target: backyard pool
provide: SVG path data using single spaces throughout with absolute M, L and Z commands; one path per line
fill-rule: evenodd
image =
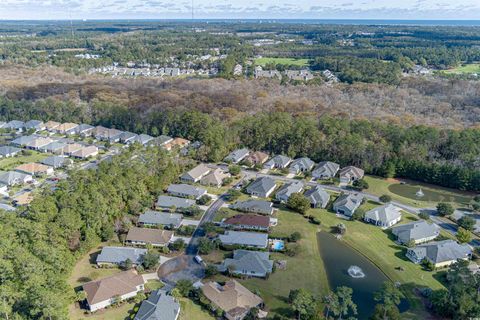
M 284 242 L 283 240 L 273 239 L 274 240 L 270 240 L 270 248 L 275 251 L 280 251 L 284 249 L 285 247 Z

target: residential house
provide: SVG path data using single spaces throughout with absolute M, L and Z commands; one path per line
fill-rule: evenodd
M 304 157 L 293 160 L 289 168 L 289 172 L 296 175 L 300 173 L 303 173 L 308 172 L 312 170 L 315 164 L 312 160 L 307 157 Z
M 8 186 L 12 186 L 16 185 L 25 184 L 33 181 L 33 177 L 30 175 L 15 171 L 8 171 L 6 172 L 1 172 L 0 175 L 0 183 L 1 183 Z
M 163 247 L 168 245 L 172 240 L 174 233 L 173 231 L 157 229 L 144 228 L 132 227 L 129 231 L 126 238 L 126 243 L 137 246 L 146 246 L 148 243 L 155 247 Z
M 173 141 L 173 138 L 169 136 L 164 135 L 160 135 L 152 140 L 151 143 L 152 144 L 160 147 L 165 145 Z
M 264 252 L 244 250 L 234 250 L 233 258 L 226 258 L 223 262 L 218 268 L 219 272 L 224 272 L 228 271 L 234 274 L 246 276 L 255 277 L 265 278 L 272 273 L 273 265 L 273 260 L 269 260 L 269 252 Z
M 336 200 L 333 204 L 333 210 L 338 214 L 344 215 L 350 217 L 352 217 L 354 213 L 361 205 L 363 200 L 363 196 L 359 194 L 350 194 L 342 193 Z
M 32 130 L 36 132 L 39 131 L 45 130 L 46 128 L 45 123 L 44 125 L 43 121 L 37 120 L 30 120 L 25 123 L 25 128 L 28 132 L 28 130 Z
M 75 133 L 82 136 L 87 137 L 85 136 L 90 136 L 93 134 L 95 127 L 88 124 L 79 124 L 75 129 Z
M 377 207 L 365 213 L 364 221 L 373 224 L 377 226 L 381 226 L 383 228 L 387 228 L 401 221 L 401 209 L 398 207 L 390 203 Z
M 22 151 L 21 149 L 15 147 L 7 146 L 0 146 L 0 158 L 7 158 L 16 156 L 16 155 Z
M 48 175 L 53 174 L 54 170 L 52 167 L 48 166 L 38 163 L 27 163 L 16 167 L 14 170 L 18 172 L 33 176 L 37 176 Z
M 252 166 L 262 165 L 268 160 L 269 156 L 268 154 L 260 151 L 256 151 L 251 153 L 245 158 L 245 161 L 251 164 L 252 164 Z
M 422 263 L 424 259 L 434 264 L 435 268 L 446 267 L 460 260 L 466 260 L 471 258 L 472 254 L 472 248 L 467 244 L 459 244 L 453 240 L 442 240 L 444 241 L 431 242 L 419 245 L 408 249 L 406 256 L 408 258 L 413 262 L 417 264 Z
M 208 166 L 202 163 L 189 171 L 181 176 L 180 179 L 182 182 L 193 183 L 199 182 L 199 181 L 213 170 L 208 167 Z
M 19 132 L 23 132 L 25 128 L 25 124 L 23 121 L 13 120 L 5 124 L 4 128 L 5 128 Z
M 0 210 L 9 211 L 15 211 L 16 209 L 15 207 L 8 205 L 9 204 L 0 203 Z M 1 187 L 0 185 L 0 189 L 2 189 L 4 188 L 2 187 L 6 185 L 2 185 Z M 3 189 L 1 193 L 5 193 L 3 191 Z
M 31 149 L 34 150 L 40 150 L 41 148 L 46 146 L 54 141 L 51 138 L 47 137 L 36 137 L 24 144 L 25 148 Z
M 106 133 L 102 138 L 101 140 L 107 141 L 111 143 L 119 142 L 121 137 L 123 133 L 124 132 L 113 128 L 109 128 L 111 129 L 107 129 Z
M 326 208 L 330 200 L 330 194 L 324 190 L 321 186 L 317 185 L 313 187 L 305 192 L 304 194 L 310 201 L 312 208 Z
M 290 197 L 293 193 L 298 193 L 302 192 L 304 188 L 304 184 L 303 183 L 299 181 L 294 181 L 296 182 L 292 182 L 284 184 L 277 192 L 275 196 L 275 198 L 279 201 L 283 202 L 287 202 Z
M 180 227 L 182 223 L 183 219 L 183 215 L 174 213 L 166 213 L 148 210 L 144 213 L 140 215 L 137 224 L 140 226 L 150 226 L 154 227 L 161 226 L 166 226 L 175 229 Z
M 264 215 L 272 215 L 274 211 L 272 202 L 268 201 L 252 199 L 247 199 L 249 200 L 242 201 L 238 201 L 234 204 L 230 206 L 233 209 L 244 212 L 257 213 Z
M 37 138 L 37 136 L 31 135 L 27 136 L 21 136 L 11 141 L 10 144 L 14 145 L 15 146 L 19 146 L 23 147 L 24 146 L 32 141 Z
M 324 161 L 319 163 L 312 173 L 312 177 L 316 179 L 330 179 L 335 177 L 340 168 L 339 164 L 332 162 L 328 161 Z
M 20 194 L 13 197 L 12 201 L 15 206 L 24 206 L 28 205 L 32 202 L 34 198 L 32 194 L 32 192 L 24 192 Z
M 266 198 L 275 190 L 276 186 L 276 184 L 274 180 L 268 177 L 261 177 L 250 183 L 246 188 L 246 192 L 251 195 L 254 196 Z
M 172 208 L 179 209 L 186 209 L 191 207 L 195 205 L 195 200 L 188 199 L 170 196 L 160 195 L 156 203 L 156 208 L 158 209 L 167 210 L 171 210 Z
M 208 186 L 212 186 L 219 187 L 223 185 L 223 181 L 228 178 L 232 176 L 231 175 L 220 168 L 216 168 L 203 177 L 200 181 L 200 184 Z
M 266 248 L 268 244 L 268 235 L 264 233 L 251 232 L 231 231 L 226 231 L 225 234 L 218 235 L 218 237 L 222 244 L 227 245 L 241 246 L 255 248 Z
M 292 159 L 286 156 L 281 155 L 277 155 L 275 156 L 264 164 L 264 168 L 267 169 L 282 169 L 288 167 L 288 166 L 292 161 Z
M 82 159 L 86 159 L 92 157 L 94 157 L 98 155 L 99 151 L 97 147 L 92 145 L 93 146 L 82 147 L 82 148 L 71 153 L 71 156 L 75 158 Z
M 301 70 L 286 70 L 285 73 L 288 79 L 296 81 L 308 81 L 313 79 L 314 77 L 312 73 L 308 70 L 305 69 Z
M 144 281 L 142 276 L 138 274 L 135 270 L 131 269 L 132 270 L 125 271 L 100 280 L 97 280 L 86 283 L 82 286 L 87 298 L 86 299 L 88 309 L 92 312 L 105 308 L 119 301 L 127 300 L 136 296 L 139 292 L 144 290 Z
M 172 195 L 174 196 L 186 198 L 198 199 L 204 195 L 207 194 L 207 190 L 187 184 L 170 184 L 167 189 L 167 193 Z
M 411 242 L 418 244 L 423 243 L 434 240 L 440 233 L 440 228 L 437 224 L 433 223 L 429 223 L 424 220 L 416 221 L 400 225 L 392 228 L 392 232 L 397 238 L 398 242 L 404 244 L 408 244 Z
M 62 123 L 57 128 L 56 126 L 55 131 L 60 134 L 71 135 L 76 133 L 76 129 L 78 126 L 78 124 L 74 123 Z
M 97 140 L 106 140 L 108 136 L 108 128 L 101 126 L 97 126 L 93 129 L 92 134 Z
M 216 282 L 209 281 L 201 287 L 202 292 L 207 299 L 209 299 L 214 306 L 224 311 L 224 315 L 227 320 L 242 320 L 249 312 L 252 308 L 256 308 L 263 305 L 263 300 L 258 296 L 254 294 L 238 282 L 235 280 L 229 280 L 222 286 Z
M 177 137 L 178 138 L 175 138 L 171 141 L 163 145 L 164 148 L 168 151 L 170 151 L 175 148 L 179 148 L 180 149 L 185 147 L 189 145 L 190 143 L 190 141 L 189 140 Z
M 250 151 L 246 148 L 241 148 L 243 149 L 238 149 L 233 151 L 226 157 L 224 159 L 225 162 L 238 163 L 239 163 L 249 155 Z
M 126 144 L 130 144 L 135 142 L 138 136 L 137 134 L 130 132 L 123 132 L 120 136 L 120 142 Z
M 69 156 L 73 154 L 75 152 L 83 148 L 83 145 L 82 145 L 75 143 L 68 143 L 62 150 L 63 154 L 69 155 Z
M 257 70 L 259 69 L 255 70 L 254 75 L 256 79 L 261 78 L 267 78 L 271 79 L 275 78 L 281 80 L 282 76 L 280 72 L 276 70 Z
M 43 164 L 51 167 L 54 169 L 65 167 L 66 167 L 72 164 L 73 162 L 72 160 L 65 157 L 57 156 L 51 156 L 41 160 L 42 165 Z
M 348 183 L 346 184 L 353 182 L 353 181 L 362 179 L 364 175 L 364 170 L 361 169 L 353 166 L 349 166 L 342 168 L 339 172 L 340 182 L 343 183 Z
M 46 152 L 55 154 L 59 155 L 64 153 L 63 152 L 64 148 L 68 145 L 66 143 L 59 141 L 54 141 L 49 144 L 42 147 L 39 149 L 43 152 Z
M 141 135 L 137 135 L 135 139 L 135 142 L 137 142 L 143 145 L 145 145 L 151 142 L 154 138 L 152 136 L 145 134 L 139 134 Z
M 180 305 L 178 301 L 173 297 L 167 294 L 164 290 L 159 289 L 152 292 L 151 293 L 146 300 L 143 301 L 134 318 L 134 320 L 177 320 L 179 316 L 180 312 Z
M 116 265 L 121 266 L 128 260 L 135 266 L 142 264 L 144 255 L 149 251 L 146 249 L 127 247 L 120 247 L 106 246 L 108 247 L 103 247 L 101 252 L 96 258 L 96 263 L 98 266 L 109 265 Z
M 45 123 L 45 127 L 47 131 L 51 131 L 49 132 L 55 131 L 55 129 L 59 126 L 60 126 L 61 123 L 53 121 L 49 121 Z
M 251 230 L 264 231 L 268 231 L 270 224 L 270 219 L 268 216 L 256 215 L 243 214 L 241 215 L 236 215 L 232 217 L 226 219 L 221 222 L 222 227 L 237 230 Z

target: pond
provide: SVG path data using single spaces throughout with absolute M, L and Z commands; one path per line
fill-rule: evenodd
M 416 184 L 393 184 L 388 187 L 389 191 L 400 196 L 415 200 L 434 202 L 447 202 L 468 203 L 471 201 L 470 197 L 451 193 L 446 191 L 430 189 L 428 187 Z M 416 193 L 421 189 L 423 196 L 419 197 Z
M 317 236 L 320 253 L 325 266 L 329 282 L 329 286 L 333 290 L 337 287 L 342 286 L 346 286 L 353 289 L 353 299 L 357 306 L 358 313 L 356 319 L 367 319 L 372 315 L 376 303 L 374 299 L 374 293 L 380 289 L 383 282 L 388 280 L 386 276 L 373 264 L 367 259 L 356 251 L 340 241 L 330 234 L 326 232 L 319 232 Z M 365 275 L 362 277 L 353 277 L 349 275 L 349 268 L 352 266 L 358 266 Z M 401 312 L 408 310 L 408 301 L 404 300 L 399 307 Z

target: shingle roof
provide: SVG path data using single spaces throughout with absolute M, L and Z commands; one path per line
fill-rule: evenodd
M 349 179 L 350 179 L 353 177 L 357 179 L 359 179 L 363 177 L 364 175 L 364 170 L 353 166 L 348 166 L 341 169 L 340 168 L 339 175 L 341 177 L 345 177 Z
M 314 177 L 322 177 L 320 176 L 329 177 L 334 177 L 338 171 L 340 167 L 339 164 L 332 162 L 328 161 L 324 161 L 319 163 L 315 169 L 313 170 L 312 175 Z
M 266 193 L 274 187 L 276 186 L 276 185 L 275 181 L 271 178 L 267 177 L 262 177 L 258 178 L 254 181 L 248 186 L 247 185 L 246 191 L 249 193 Z
M 300 171 L 310 171 L 313 167 L 315 164 L 312 160 L 306 157 L 302 157 L 294 160 L 293 161 L 290 166 L 290 170 L 293 171 L 299 172 Z
M 420 220 L 393 227 L 392 229 L 392 233 L 397 236 L 398 240 L 404 243 L 407 243 L 412 240 L 417 241 L 422 239 L 434 237 L 439 235 L 440 231 L 440 227 L 433 223 L 429 223 L 424 220 Z
M 222 184 L 224 179 L 230 176 L 230 175 L 226 173 L 221 169 L 220 168 L 216 168 L 216 169 L 212 171 L 206 175 L 201 179 L 201 183 L 205 185 L 220 185 Z
M 206 165 L 202 163 L 198 165 L 197 166 L 186 173 L 182 175 L 182 177 L 183 179 L 188 178 L 195 180 L 197 180 L 209 173 L 212 169 L 211 169 Z
M 266 165 L 269 166 L 273 165 L 273 164 L 278 167 L 285 167 L 291 162 L 291 158 L 288 157 L 283 155 L 277 155 L 273 157 L 273 158 L 266 162 Z
M 18 153 L 22 150 L 19 148 L 8 146 L 0 146 L 0 155 L 5 156 Z
M 262 247 L 266 247 L 268 240 L 268 235 L 263 233 L 250 232 L 230 231 L 226 231 L 225 234 L 219 236 L 220 241 L 224 244 L 231 245 L 240 245 Z
M 54 168 L 57 168 L 62 167 L 66 165 L 68 165 L 72 163 L 72 160 L 69 159 L 64 157 L 56 156 L 51 156 L 46 158 L 41 161 L 42 164 L 50 166 Z
M 183 194 L 194 197 L 196 198 L 201 196 L 206 193 L 206 190 L 202 188 L 197 187 L 187 184 L 170 184 L 167 189 L 167 192 L 173 194 Z
M 155 229 L 146 228 L 142 228 L 132 227 L 129 231 L 126 238 L 127 241 L 138 241 L 155 244 L 167 244 L 171 239 L 174 233 L 172 231 Z
M 227 219 L 222 223 L 225 225 L 241 225 L 255 227 L 269 228 L 270 219 L 268 216 L 254 215 L 247 215 L 243 214 L 245 215 L 236 215 Z
M 269 252 L 264 252 L 244 250 L 235 250 L 232 258 L 228 258 L 224 260 L 219 269 L 222 272 L 228 270 L 229 266 L 233 267 L 233 271 L 242 271 L 253 272 L 257 274 L 264 274 L 272 272 L 273 265 L 273 261 L 269 259 Z
M 26 174 L 14 171 L 8 171 L 6 172 L 0 172 L 0 183 L 6 184 L 7 185 L 11 185 L 14 183 L 16 183 L 16 180 L 22 180 L 22 181 L 26 178 L 31 176 Z
M 174 225 L 175 227 L 179 227 L 182 221 L 183 217 L 181 214 L 171 213 L 165 213 L 153 211 L 146 211 L 145 213 L 141 214 L 138 220 L 138 223 L 164 225 Z
M 56 141 L 52 142 L 47 145 L 41 147 L 40 149 L 43 150 L 50 152 L 54 152 L 58 150 L 63 150 L 63 149 L 67 144 L 63 142 L 59 141 Z
M 343 206 L 347 208 L 348 210 L 352 211 L 356 209 L 360 206 L 363 199 L 363 198 L 364 197 L 359 194 L 341 194 L 334 203 L 334 207 L 338 207 Z
M 170 196 L 160 195 L 157 200 L 156 204 L 158 207 L 169 208 L 173 207 L 180 208 L 188 208 L 196 204 L 194 200 L 176 197 Z
M 39 129 L 44 126 L 44 123 L 42 121 L 38 120 L 30 120 L 25 123 L 25 127 L 27 130 L 30 129 Z
M 238 149 L 233 151 L 226 157 L 225 157 L 224 161 L 227 161 L 238 162 L 242 160 L 246 157 L 247 157 L 250 151 L 246 148 L 241 148 L 243 149 Z
M 299 181 L 294 181 L 296 182 L 292 182 L 285 184 L 277 191 L 276 196 L 277 199 L 286 199 L 290 197 L 293 193 L 297 193 L 302 191 L 304 185 L 303 183 Z
M 135 141 L 141 143 L 141 144 L 145 144 L 149 142 L 154 139 L 152 136 L 145 134 L 139 134 L 135 139 Z
M 273 206 L 272 202 L 261 200 L 251 199 L 247 199 L 249 200 L 241 201 L 237 201 L 234 205 L 233 203 L 232 208 L 240 211 L 253 212 L 258 212 L 267 214 L 271 214 L 273 210 L 272 206 Z
M 25 123 L 22 121 L 17 120 L 13 120 L 9 122 L 5 125 L 6 128 L 17 129 L 21 129 L 25 127 Z
M 321 186 L 318 185 L 306 191 L 304 194 L 310 201 L 311 204 L 316 205 L 320 203 L 323 208 L 328 204 L 330 197 L 329 193 L 324 190 Z
M 24 172 L 33 175 L 39 173 L 43 173 L 47 172 L 47 170 L 51 169 L 51 168 L 45 165 L 37 163 L 25 163 L 27 164 L 23 164 L 16 167 L 15 170 L 18 171 Z
M 119 264 L 124 262 L 128 259 L 134 264 L 138 265 L 142 263 L 143 259 L 143 256 L 147 253 L 147 249 L 134 248 L 128 247 L 118 247 L 106 246 L 108 247 L 103 247 L 101 253 L 97 256 L 96 261 L 98 263 L 112 263 Z
M 443 240 L 445 241 L 432 242 L 420 245 L 408 250 L 415 252 L 416 256 L 420 258 L 427 257 L 430 261 L 434 263 L 438 263 L 467 258 L 471 253 L 472 251 L 468 244 L 464 244 L 460 245 L 456 241 L 450 240 Z
M 180 305 L 178 301 L 174 298 L 162 290 L 156 290 L 149 295 L 148 299 L 143 301 L 136 315 L 135 316 L 134 320 L 176 320 L 180 310 Z
M 18 145 L 25 145 L 29 143 L 38 137 L 39 136 L 33 135 L 29 135 L 31 136 L 22 136 L 17 138 L 10 142 L 13 144 Z
M 365 218 L 368 219 L 382 222 L 383 224 L 387 224 L 401 217 L 400 208 L 397 207 L 392 204 L 389 203 L 375 208 L 365 213 Z
M 120 136 L 120 140 L 126 142 L 131 141 L 129 140 L 135 141 L 138 135 L 134 133 L 130 132 L 122 132 Z

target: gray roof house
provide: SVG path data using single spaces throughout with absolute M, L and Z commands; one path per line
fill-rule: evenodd
M 284 184 L 277 192 L 275 196 L 275 198 L 279 201 L 283 202 L 287 202 L 290 197 L 293 193 L 298 193 L 302 192 L 304 188 L 304 184 L 303 183 L 299 181 L 294 181 L 296 182 L 292 182 Z
M 23 131 L 25 127 L 25 123 L 23 121 L 13 120 L 5 124 L 4 128 L 6 128 L 18 131 L 18 132 L 22 132 Z
M 340 169 L 339 173 L 340 181 L 343 183 L 350 183 L 356 180 L 362 179 L 364 175 L 364 170 L 353 166 L 348 166 L 341 169 Z
M 30 130 L 32 129 L 36 131 L 38 131 L 45 130 L 46 128 L 44 122 L 39 120 L 30 120 L 25 123 L 25 128 L 26 130 Z
M 244 250 L 235 250 L 233 254 L 233 258 L 229 258 L 225 259 L 221 265 L 219 265 L 218 270 L 222 272 L 229 270 L 233 273 L 241 275 L 256 277 L 260 277 L 265 278 L 267 275 L 272 273 L 273 265 L 273 260 L 269 260 L 269 252 L 265 252 Z
M 440 233 L 440 227 L 433 223 L 429 223 L 424 220 L 420 220 L 400 225 L 392 228 L 392 232 L 397 238 L 400 243 L 407 244 L 411 241 L 414 241 L 415 244 L 424 243 L 435 239 Z
M 187 198 L 199 199 L 199 198 L 207 193 L 206 189 L 201 188 L 186 184 L 170 184 L 167 189 L 167 193 L 172 195 L 175 196 Z
M 135 142 L 137 142 L 143 145 L 144 145 L 150 142 L 154 139 L 152 136 L 145 134 L 140 134 L 135 138 Z
M 101 253 L 97 256 L 96 260 L 96 264 L 100 266 L 103 265 L 108 265 L 112 264 L 117 265 L 121 265 L 128 259 L 135 265 L 140 265 L 143 261 L 143 256 L 147 253 L 148 249 L 143 249 L 128 247 L 120 247 L 106 246 L 108 247 L 103 247 Z
M 298 174 L 303 172 L 307 172 L 311 171 L 315 164 L 312 160 L 307 157 L 304 157 L 293 160 L 289 168 L 289 172 L 294 174 Z
M 166 291 L 159 289 L 152 292 L 147 299 L 143 301 L 137 313 L 134 318 L 134 320 L 177 320 L 179 316 L 180 312 L 180 305 L 178 301 L 173 297 L 171 295 L 167 295 Z
M 409 248 L 405 256 L 415 263 L 421 263 L 425 258 L 436 266 L 434 267 L 445 267 L 457 262 L 458 259 L 466 260 L 470 258 L 472 254 L 472 248 L 467 244 L 459 244 L 453 240 L 443 240 L 445 241 L 432 242 L 420 245 L 413 248 Z
M 276 184 L 274 180 L 268 177 L 261 177 L 250 183 L 246 188 L 246 192 L 251 195 L 254 196 L 266 198 L 273 192 L 276 187 Z
M 20 149 L 15 147 L 7 146 L 0 146 L 0 157 L 6 157 L 4 158 L 11 157 L 12 157 L 16 155 L 23 150 Z
M 279 169 L 286 168 L 292 161 L 292 159 L 286 156 L 281 155 L 277 155 L 275 156 L 264 164 L 264 168 L 267 169 L 275 169 L 275 168 Z
M 181 181 L 186 182 L 193 183 L 198 182 L 205 176 L 213 170 L 208 167 L 208 166 L 202 163 L 201 163 L 186 173 L 183 174 L 180 178 Z
M 248 156 L 250 152 L 247 148 L 241 148 L 243 149 L 239 149 L 235 150 L 228 155 L 224 160 L 226 162 L 238 163 L 240 162 Z
M 231 231 L 226 231 L 224 235 L 219 235 L 218 237 L 222 244 L 227 245 L 236 245 L 248 247 L 259 248 L 266 248 L 268 244 L 268 235 L 264 233 L 251 232 Z
M 231 208 L 239 211 L 246 212 L 257 213 L 266 215 L 270 215 L 273 214 L 274 209 L 273 208 L 273 203 L 269 201 L 260 200 L 252 199 L 248 199 L 250 200 L 241 201 L 237 201 L 235 204 L 231 205 Z
M 166 213 L 153 211 L 149 210 L 139 216 L 138 225 L 151 226 L 163 225 L 164 226 L 170 226 L 174 228 L 179 228 L 182 222 L 183 218 L 182 214 L 170 213 Z
M 315 208 L 324 208 L 328 205 L 330 198 L 330 194 L 324 190 L 321 186 L 317 185 L 316 186 L 306 191 L 304 194 L 310 201 L 312 207 Z
M 69 165 L 73 163 L 73 161 L 72 160 L 65 157 L 57 156 L 50 156 L 40 161 L 40 163 L 53 167 L 54 169 L 64 167 Z
M 130 132 L 122 132 L 122 133 L 120 136 L 120 142 L 127 144 L 133 143 L 135 142 L 138 135 L 134 133 Z
M 80 124 L 74 129 L 76 134 L 84 136 L 91 136 L 95 128 L 94 126 L 87 124 Z
M 162 209 L 169 209 L 173 207 L 177 208 L 178 209 L 184 209 L 189 208 L 195 205 L 195 201 L 190 199 L 181 198 L 170 196 L 160 195 L 156 203 L 156 207 Z
M 333 205 L 333 210 L 338 214 L 346 215 L 347 216 L 351 217 L 361 204 L 364 197 L 359 194 L 346 194 L 344 193 L 339 196 L 336 200 Z
M 8 186 L 23 184 L 33 181 L 33 177 L 30 175 L 22 173 L 15 171 L 10 171 L 6 172 L 1 172 L 0 175 L 0 183 L 1 183 Z
M 387 228 L 401 221 L 401 209 L 398 207 L 390 203 L 377 207 L 365 213 L 364 221 L 373 224 L 377 226 L 381 226 L 383 228 Z
M 59 141 L 54 141 L 49 144 L 44 146 L 40 148 L 41 151 L 46 152 L 57 154 L 61 154 L 63 153 L 63 149 L 68 145 L 66 143 Z
M 316 168 L 312 171 L 312 177 L 316 179 L 330 179 L 334 177 L 336 177 L 335 176 L 339 170 L 340 166 L 336 163 L 328 161 L 323 161 L 318 164 Z
M 173 139 L 172 137 L 164 135 L 161 135 L 157 137 L 151 142 L 154 144 L 158 146 L 161 146 L 166 144 L 172 141 Z
M 23 146 L 31 142 L 37 138 L 39 136 L 31 135 L 29 136 L 21 136 L 11 141 L 11 144 L 17 146 Z

